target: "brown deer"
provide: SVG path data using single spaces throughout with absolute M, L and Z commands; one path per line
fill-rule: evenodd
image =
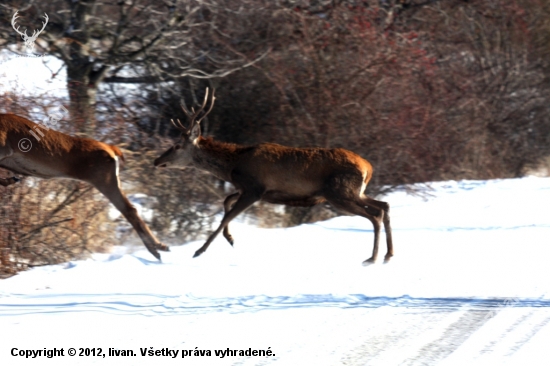
M 194 258 L 203 253 L 223 228 L 223 236 L 233 245 L 233 240 L 228 227 L 229 222 L 255 202 L 261 200 L 276 204 L 282 204 L 294 206 L 310 206 L 327 201 L 337 209 L 347 213 L 362 216 L 370 220 L 374 227 L 374 246 L 372 256 L 362 263 L 367 264 L 373 263 L 377 260 L 381 222 L 385 226 L 387 245 L 386 263 L 393 255 L 393 248 L 388 203 L 372 199 L 364 194 L 365 188 L 372 176 L 372 167 L 370 163 L 353 152 L 344 149 L 306 148 L 294 148 L 271 143 L 263 143 L 251 146 L 244 146 L 216 141 L 201 136 L 200 122 L 213 108 L 215 98 L 212 92 L 210 108 L 198 118 L 207 104 L 208 88 L 202 106 L 192 114 L 183 103 L 182 108 L 190 120 L 190 128 L 185 128 L 178 119 L 178 125 L 172 120 L 173 124 L 183 132 L 179 141 L 153 162 L 155 166 L 161 168 L 182 168 L 190 166 L 209 172 L 217 177 L 234 185 L 238 191 L 226 197 L 224 203 L 225 213 L 220 225 L 209 237 L 203 246 L 195 252 Z
M 13 114 L 0 114 L 0 167 L 24 176 L 32 176 L 46 179 L 53 178 L 64 178 L 78 180 L 89 183 L 98 189 L 122 214 L 134 228 L 151 254 L 160 259 L 158 250 L 169 251 L 168 247 L 157 240 L 146 224 L 138 215 L 136 210 L 121 191 L 119 176 L 119 168 L 124 159 L 123 155 L 118 147 L 87 138 L 74 137 L 55 131 L 24 118 Z M 0 180 L 1 185 L 6 186 L 16 183 L 20 179 L 13 177 Z

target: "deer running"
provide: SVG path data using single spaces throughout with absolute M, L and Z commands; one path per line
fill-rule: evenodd
M 372 199 L 364 194 L 365 188 L 372 176 L 373 169 L 370 163 L 353 152 L 339 148 L 332 149 L 320 148 L 294 148 L 271 143 L 264 143 L 248 146 L 220 142 L 201 136 L 200 123 L 212 109 L 215 101 L 214 92 L 211 96 L 211 104 L 208 110 L 204 112 L 208 98 L 208 88 L 204 100 L 199 110 L 190 112 L 183 102 L 181 106 L 191 122 L 189 128 L 185 128 L 179 120 L 177 124 L 172 120 L 173 125 L 183 132 L 180 140 L 153 162 L 157 168 L 182 168 L 190 166 L 206 171 L 225 181 L 232 183 L 238 191 L 226 197 L 224 204 L 225 213 L 220 225 L 208 238 L 202 247 L 195 252 L 194 257 L 201 255 L 221 231 L 229 243 L 233 246 L 233 239 L 227 227 L 231 220 L 257 201 L 262 200 L 270 203 L 297 206 L 310 206 L 327 201 L 337 209 L 350 214 L 362 216 L 371 221 L 374 227 L 374 244 L 372 256 L 362 263 L 366 265 L 373 263 L 377 260 L 381 224 L 384 224 L 387 243 L 386 263 L 393 255 L 393 248 L 388 203 Z
M 138 215 L 136 210 L 121 191 L 119 176 L 119 168 L 124 159 L 123 155 L 118 147 L 87 138 L 74 137 L 46 128 L 27 119 L 13 114 L 0 114 L 0 167 L 7 169 L 16 174 L 47 179 L 52 178 L 64 178 L 83 181 L 92 185 L 100 191 L 122 214 L 130 223 L 136 231 L 151 254 L 160 259 L 158 250 L 169 251 L 168 247 L 157 240 L 146 224 Z M 19 181 L 17 177 L 0 179 L 0 185 L 8 186 Z

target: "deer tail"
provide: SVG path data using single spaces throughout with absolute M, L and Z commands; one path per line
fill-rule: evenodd
M 125 160 L 124 156 L 122 152 L 117 146 L 111 145 L 111 147 L 116 156 L 120 158 L 123 161 L 121 162 L 125 162 Z

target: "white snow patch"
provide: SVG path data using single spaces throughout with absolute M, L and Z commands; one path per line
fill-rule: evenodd
M 338 217 L 325 222 L 286 229 L 262 229 L 236 222 L 230 224 L 236 247 L 231 247 L 220 234 L 203 256 L 192 258 L 202 241 L 174 247 L 158 262 L 145 250 L 127 255 L 121 247 L 111 254 L 94 255 L 93 259 L 37 268 L 0 282 L 0 363 L 12 365 L 35 363 L 121 365 L 177 364 L 263 365 L 276 364 L 354 365 L 435 364 L 447 365 L 544 364 L 550 355 L 550 284 L 548 280 L 548 259 L 550 255 L 550 178 L 529 177 L 522 179 L 433 183 L 433 198 L 424 199 L 397 192 L 382 198 L 390 203 L 396 257 L 389 263 L 363 267 L 360 263 L 371 255 L 373 235 L 370 221 L 357 217 Z M 41 349 L 45 347 L 70 348 L 102 347 L 104 354 L 110 348 L 135 350 L 136 357 L 62 357 L 33 361 L 11 355 L 11 349 Z M 271 349 L 276 355 L 269 357 L 215 357 L 214 349 Z M 141 357 L 140 348 L 180 350 L 178 361 L 165 357 Z M 181 361 L 181 351 L 195 348 L 212 351 L 212 357 L 190 356 Z M 385 254 L 385 235 L 381 235 L 380 262 Z

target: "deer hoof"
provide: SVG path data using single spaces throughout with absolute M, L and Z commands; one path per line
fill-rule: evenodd
M 195 258 L 201 255 L 204 251 L 205 250 L 200 249 L 198 250 L 197 250 L 193 256 L 193 258 Z
M 393 255 L 386 255 L 384 259 L 384 263 L 389 263 Z
M 170 248 L 166 245 L 161 243 L 157 244 L 156 245 L 156 249 L 161 251 L 170 252 Z
M 156 258 L 160 261 L 161 261 L 161 257 L 159 253 L 156 250 L 152 249 L 153 250 L 149 249 L 150 253 Z
M 375 259 L 371 258 L 368 259 L 363 262 L 362 263 L 363 266 L 369 266 L 375 264 Z
M 232 236 L 233 235 L 227 234 L 224 232 L 223 234 L 225 238 L 229 243 L 232 247 L 234 243 L 234 240 Z

